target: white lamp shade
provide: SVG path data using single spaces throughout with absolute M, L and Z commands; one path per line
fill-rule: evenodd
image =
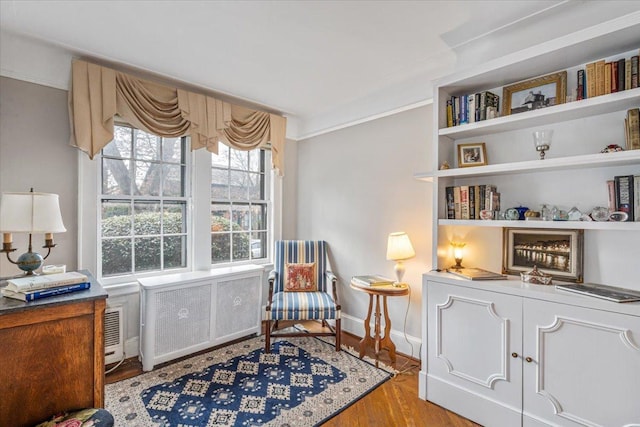
M 390 233 L 388 238 L 387 255 L 387 260 L 396 260 L 394 261 L 409 259 L 415 257 L 415 252 L 408 235 L 404 232 Z
M 57 194 L 26 192 L 24 193 L 3 193 L 0 202 L 0 231 L 7 233 L 17 232 L 36 233 L 57 233 L 66 231 L 62 219 L 59 204 L 59 197 Z

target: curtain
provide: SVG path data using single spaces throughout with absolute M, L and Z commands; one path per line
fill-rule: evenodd
M 219 141 L 238 150 L 251 150 L 257 148 L 271 148 L 273 166 L 281 176 L 284 170 L 284 144 L 286 129 L 286 118 L 276 115 L 228 103 L 206 95 L 162 85 L 81 60 L 74 60 L 72 66 L 72 82 L 69 94 L 69 106 L 71 125 L 71 144 L 88 154 L 91 159 L 114 138 L 114 116 L 118 115 L 137 128 L 164 137 L 191 136 L 191 150 L 203 148 L 217 154 Z

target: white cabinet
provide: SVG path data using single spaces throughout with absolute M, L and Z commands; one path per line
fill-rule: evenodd
M 423 342 L 427 342 L 420 379 L 420 396 L 482 424 L 489 426 L 621 426 L 640 425 L 640 303 L 618 304 L 577 295 L 565 294 L 550 287 L 525 287 L 519 281 L 481 282 L 477 283 L 454 278 L 446 274 L 430 273 L 425 276 L 423 293 L 425 312 L 423 327 Z
M 603 59 L 609 61 L 638 55 L 640 44 L 640 11 L 486 63 L 435 82 L 434 93 L 434 147 L 429 166 L 430 170 L 415 176 L 433 183 L 432 269 L 443 269 L 453 264 L 452 252 L 449 246 L 451 239 L 466 242 L 464 264 L 498 271 L 502 269 L 502 227 L 526 228 L 585 229 L 584 281 L 640 289 L 636 279 L 640 273 L 640 265 L 632 261 L 637 258 L 640 241 L 640 222 L 621 222 L 466 220 L 447 218 L 446 188 L 452 186 L 496 185 L 501 197 L 501 210 L 522 205 L 540 211 L 542 203 L 568 211 L 573 206 L 588 214 L 595 206 L 608 206 L 607 182 L 616 176 L 640 174 L 640 150 L 611 153 L 599 153 L 608 144 L 624 145 L 624 119 L 628 109 L 640 106 L 640 88 L 632 89 L 512 115 L 502 113 L 501 117 L 447 128 L 446 102 L 450 97 L 489 91 L 499 95 L 502 109 L 504 86 L 560 71 L 567 71 L 567 95 L 575 97 L 576 73 L 588 63 Z M 457 148 L 459 144 L 486 143 L 488 165 L 457 168 Z M 554 129 L 551 147 L 544 160 L 540 160 L 533 143 L 532 132 L 543 129 Z M 452 168 L 440 170 L 439 166 L 446 161 Z
M 261 325 L 263 277 L 263 267 L 252 265 L 241 266 L 148 278 L 139 280 L 141 308 L 140 331 L 141 342 L 140 355 L 144 371 L 152 370 L 155 365 L 249 335 L 261 333 Z

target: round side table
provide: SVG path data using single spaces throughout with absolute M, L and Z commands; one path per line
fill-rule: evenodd
M 395 363 L 396 357 L 396 348 L 390 337 L 391 321 L 388 314 L 387 303 L 387 297 L 402 296 L 409 294 L 409 287 L 405 283 L 401 286 L 386 285 L 382 286 L 364 286 L 352 281 L 351 288 L 369 294 L 369 305 L 367 317 L 364 322 L 365 332 L 365 337 L 359 342 L 360 346 L 359 357 L 362 359 L 368 347 L 372 347 L 377 358 L 380 352 L 385 349 L 388 350 L 391 361 Z M 383 303 L 383 310 L 385 323 L 384 328 L 384 336 L 381 338 L 381 324 L 380 297 L 382 297 Z M 370 322 L 373 308 L 374 296 L 375 297 L 374 336 L 371 336 Z

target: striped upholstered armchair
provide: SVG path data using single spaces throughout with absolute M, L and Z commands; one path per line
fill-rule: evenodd
M 265 314 L 266 326 L 266 338 L 265 351 L 269 354 L 271 346 L 271 337 L 284 337 L 313 335 L 318 336 L 335 336 L 336 351 L 340 351 L 341 311 L 337 294 L 336 276 L 331 272 L 327 252 L 327 245 L 325 241 L 277 241 L 275 247 L 275 262 L 274 269 L 269 275 L 269 291 Z M 301 320 L 320 320 L 324 329 L 321 332 L 278 330 L 280 321 L 298 321 Z M 335 320 L 335 327 L 329 324 L 326 320 Z

